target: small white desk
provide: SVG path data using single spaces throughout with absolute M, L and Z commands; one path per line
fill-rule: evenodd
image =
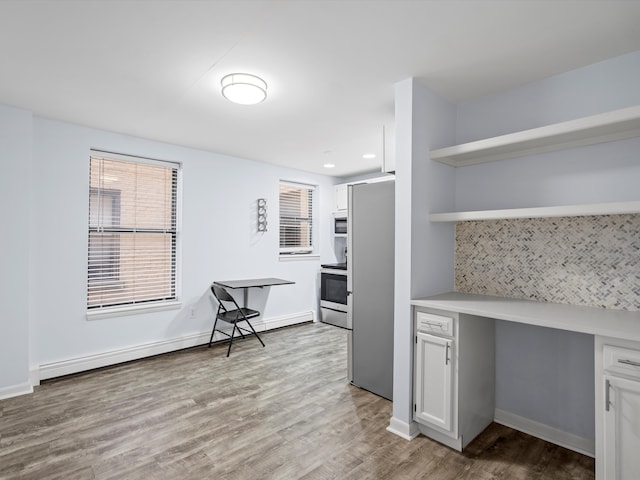
M 270 277 L 272 278 L 260 278 L 236 280 L 214 281 L 214 283 L 223 287 L 234 289 L 243 288 L 244 307 L 247 307 L 248 303 L 248 288 L 261 288 L 269 286 L 295 284 L 294 281 Z
M 434 308 L 447 311 L 462 313 L 532 325 L 615 338 L 640 341 L 640 312 L 636 312 L 560 304 L 500 297 L 451 292 L 411 301 L 411 305 Z
M 628 378 L 636 377 L 635 384 L 607 373 L 607 365 L 606 349 L 623 351 L 625 356 L 619 363 L 637 366 L 640 361 L 640 312 L 557 304 L 526 300 L 451 292 L 424 298 L 412 300 L 411 305 L 449 312 L 502 320 L 593 335 L 595 339 L 594 361 L 595 367 L 595 442 L 596 476 L 598 480 L 617 478 L 633 478 L 622 472 L 636 469 L 639 463 L 636 457 L 640 443 L 637 427 L 640 415 L 640 383 L 637 379 L 638 372 L 624 372 Z M 609 398 L 610 383 L 613 393 L 613 403 Z M 626 395 L 625 401 L 615 396 Z M 614 381 L 621 386 L 615 387 Z M 613 405 L 610 412 L 609 405 Z M 617 409 L 619 413 L 612 413 Z

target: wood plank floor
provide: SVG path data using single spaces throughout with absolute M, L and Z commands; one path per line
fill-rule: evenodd
M 33 394 L 0 401 L 0 479 L 74 480 L 79 479 L 305 479 L 310 480 L 341 479 L 479 479 L 594 479 L 594 460 L 499 425 L 493 424 L 461 454 L 421 436 L 409 442 L 386 431 L 392 410 L 390 402 L 346 383 L 346 334 L 342 330 L 320 324 L 308 324 L 264 333 L 265 349 L 253 337 L 234 345 L 230 358 L 225 358 L 226 346 L 200 347 L 49 381 L 36 388 Z

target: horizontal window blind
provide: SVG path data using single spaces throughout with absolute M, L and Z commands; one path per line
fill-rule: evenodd
M 284 182 L 280 182 L 279 193 L 279 217 L 280 253 L 307 253 L 313 251 L 313 220 L 314 186 Z
M 115 158 L 91 153 L 90 162 L 88 272 L 87 308 L 92 309 L 176 300 L 177 198 L 178 172 L 179 165 L 166 162 L 138 161 L 135 156 L 128 159 L 120 155 Z

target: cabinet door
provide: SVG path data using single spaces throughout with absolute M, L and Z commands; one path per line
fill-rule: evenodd
M 340 184 L 334 186 L 334 200 L 333 211 L 346 211 L 348 207 L 348 184 Z
M 415 419 L 424 422 L 431 424 L 449 432 L 452 428 L 452 387 L 453 383 L 452 355 L 452 340 L 418 332 L 415 358 L 415 390 L 414 394 L 415 404 Z
M 640 381 L 634 381 L 605 375 L 605 403 L 604 426 L 605 436 L 604 449 L 605 479 L 610 480 L 626 480 L 637 479 L 640 471 L 640 429 L 639 425 L 640 413 Z

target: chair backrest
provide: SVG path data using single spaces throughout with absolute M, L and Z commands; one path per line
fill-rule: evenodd
M 238 306 L 234 298 L 222 287 L 216 284 L 212 284 L 211 289 L 218 302 L 232 302 L 238 309 Z

